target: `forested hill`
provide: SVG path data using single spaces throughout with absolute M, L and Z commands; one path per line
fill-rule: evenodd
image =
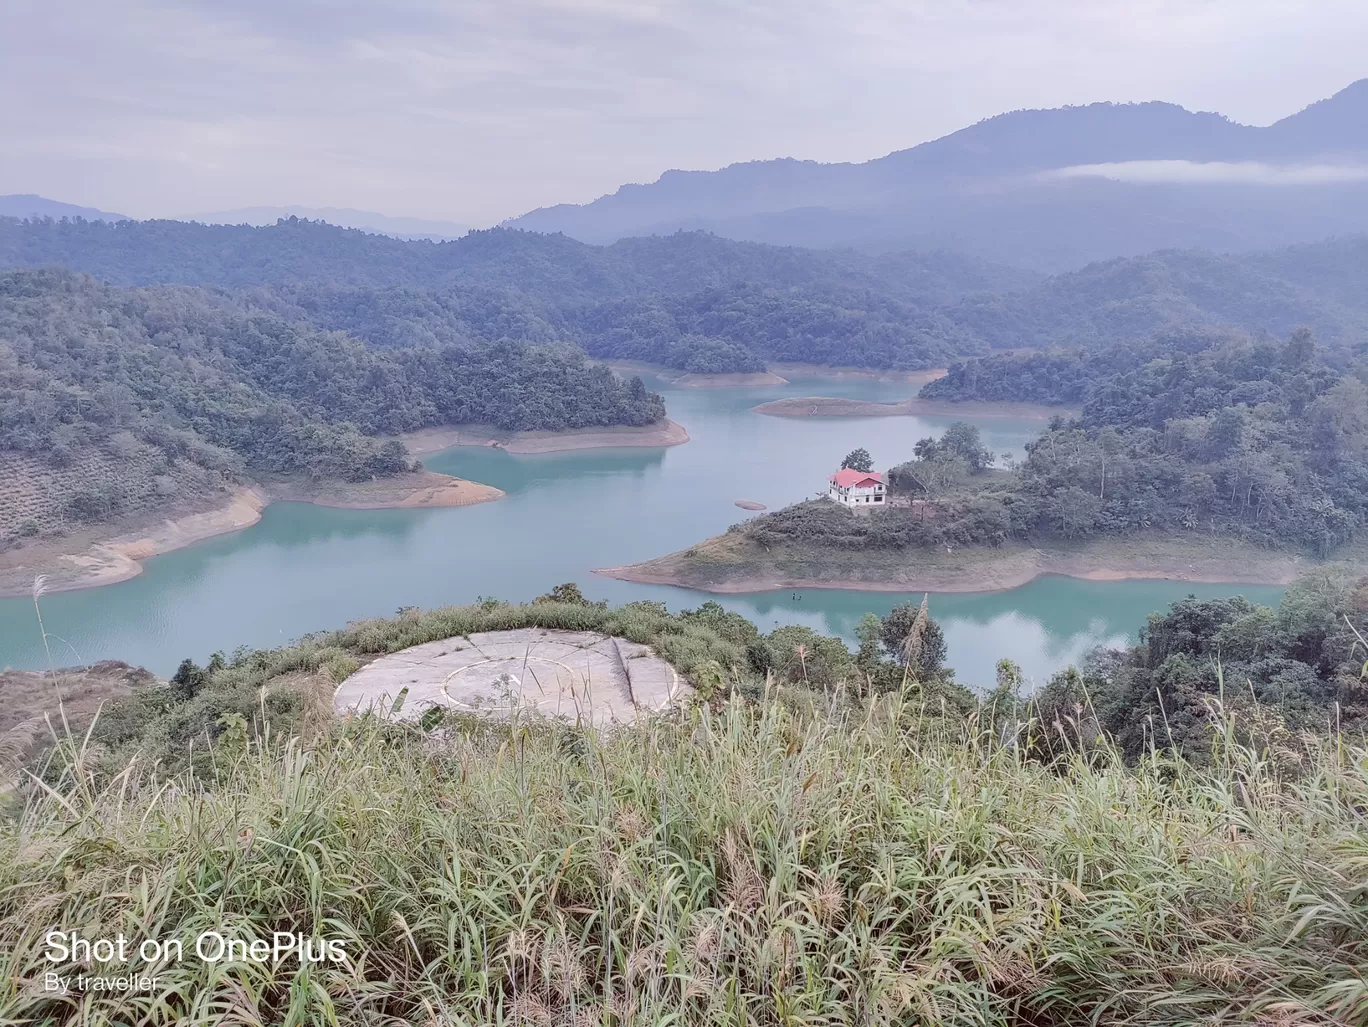
M 246 293 L 254 305 L 314 328 L 345 331 L 380 346 L 491 342 L 501 339 L 574 343 L 595 357 L 637 359 L 695 372 L 750 371 L 776 361 L 886 368 L 927 368 L 997 349 L 1067 347 L 1103 349 L 1175 329 L 1226 327 L 1254 335 L 1311 326 L 1331 357 L 1343 358 L 1368 345 L 1368 293 L 1357 286 L 1368 277 L 1368 236 L 1241 256 L 1175 251 L 1110 261 L 1050 278 L 945 253 L 872 255 L 735 242 L 698 232 L 622 240 L 610 246 L 591 246 L 561 236 L 497 229 L 442 243 L 397 240 L 315 222 L 288 220 L 264 228 L 162 222 L 0 221 L 0 266 L 65 265 L 119 285 L 182 284 Z
M 649 424 L 664 417 L 664 402 L 635 379 L 626 382 L 571 347 L 539 347 L 508 341 L 439 347 L 374 348 L 341 332 L 325 332 L 286 320 L 237 298 L 182 286 L 121 290 L 69 271 L 51 269 L 0 272 L 0 460 L 14 475 L 27 466 L 46 492 L 35 499 L 34 531 L 57 514 L 95 520 L 149 501 L 263 472 L 353 481 L 405 471 L 411 464 L 402 445 L 374 438 L 437 424 L 484 423 L 511 430 Z M 110 473 L 77 474 L 91 460 Z M 19 527 L 0 522 L 0 537 Z
M 264 228 L 164 222 L 0 221 L 0 264 L 25 266 L 61 264 L 118 284 L 183 284 L 251 291 L 253 302 L 319 328 L 346 330 L 379 345 L 518 339 L 574 342 L 593 356 L 639 359 L 699 373 L 756 370 L 772 360 L 910 368 L 938 367 L 959 354 L 986 352 L 986 344 L 947 321 L 936 309 L 979 291 L 1024 288 L 1040 280 L 1037 275 L 949 254 L 900 254 L 877 258 L 852 252 L 822 252 L 735 242 L 699 233 L 627 240 L 602 248 L 566 238 L 504 229 L 474 232 L 455 242 L 402 241 L 292 218 Z
M 1311 327 L 1323 344 L 1351 349 L 1368 346 L 1368 235 L 1250 255 L 1223 255 L 1194 251 L 1170 251 L 1094 264 L 1016 292 L 972 295 L 942 311 L 947 320 L 990 343 L 993 349 L 1104 346 L 1119 341 L 1146 339 L 1157 331 L 1181 327 L 1233 326 L 1252 334 L 1286 335 L 1298 327 Z
M 820 251 L 731 241 L 701 232 L 629 239 L 607 246 L 591 246 L 563 236 L 504 229 L 478 230 L 452 242 L 408 241 L 292 218 L 267 227 L 212 225 L 174 221 L 0 220 L 0 266 L 63 265 L 117 285 L 181 284 L 235 289 L 295 282 L 319 282 L 379 288 L 399 286 L 439 290 L 457 286 L 505 289 L 560 306 L 633 296 L 677 296 L 741 282 L 766 288 L 817 290 L 870 290 L 902 302 L 931 306 L 952 302 L 974 292 L 1021 289 L 1041 280 L 1033 273 L 947 253 L 905 253 L 876 257 L 850 251 Z

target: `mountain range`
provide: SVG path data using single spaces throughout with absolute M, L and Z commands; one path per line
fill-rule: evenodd
M 1225 252 L 1264 250 L 1368 231 L 1368 78 L 1271 125 L 1259 128 L 1165 102 L 1105 103 L 1004 113 L 935 140 L 862 163 L 826 163 L 788 158 L 740 163 L 715 171 L 667 171 L 651 184 L 628 184 L 591 202 L 538 208 L 503 225 L 602 245 L 624 238 L 700 230 L 736 240 L 813 248 L 854 248 L 869 252 L 941 251 L 1047 273 L 1078 269 L 1091 262 L 1170 249 L 1203 249 Z M 399 217 L 348 208 L 282 206 L 245 208 L 188 215 L 180 220 L 214 224 L 263 226 L 292 216 L 405 240 L 444 241 L 463 237 L 469 226 L 446 221 Z M 0 197 L 0 216 L 122 220 L 124 216 L 28 195 Z
M 650 185 L 627 185 L 588 204 L 545 207 L 506 222 L 510 227 L 565 234 L 589 242 L 701 228 L 731 238 L 801 246 L 854 246 L 872 250 L 940 248 L 1053 272 L 1093 261 L 1169 248 L 1260 249 L 1368 229 L 1368 82 L 1367 78 L 1268 127 L 1244 126 L 1216 113 L 1192 112 L 1170 103 L 1098 104 L 1003 114 L 935 140 L 864 163 L 832 163 L 786 159 L 740 163 L 717 171 L 668 171 Z

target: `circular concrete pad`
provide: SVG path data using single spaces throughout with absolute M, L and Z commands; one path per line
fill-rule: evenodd
M 374 711 L 388 714 L 401 692 L 405 699 L 395 718 L 415 721 L 434 705 L 464 712 L 507 714 L 515 710 L 582 720 L 599 726 L 633 722 L 640 713 L 664 709 L 689 690 L 672 667 L 642 645 L 596 633 L 530 628 L 455 637 L 419 645 L 378 659 L 346 679 L 335 692 L 334 705 L 337 713 Z

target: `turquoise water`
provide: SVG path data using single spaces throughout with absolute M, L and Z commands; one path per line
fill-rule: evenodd
M 653 381 L 666 395 L 670 416 L 688 429 L 692 442 L 663 450 L 596 450 L 522 457 L 487 448 L 454 449 L 425 458 L 428 468 L 492 484 L 509 492 L 505 500 L 462 509 L 354 511 L 291 503 L 271 505 L 254 527 L 149 560 L 142 576 L 121 584 L 43 597 L 43 615 L 58 664 L 117 658 L 167 674 L 186 655 L 201 661 L 214 650 L 281 645 L 304 633 L 413 605 L 426 607 L 490 596 L 522 601 L 572 579 L 594 600 L 657 599 L 678 610 L 714 598 L 765 627 L 794 622 L 851 638 L 858 617 L 919 596 L 814 589 L 716 597 L 686 589 L 621 582 L 593 575 L 593 569 L 643 560 L 685 547 L 751 515 L 733 504 L 742 498 L 776 507 L 817 494 L 846 451 L 864 445 L 881 468 L 908 458 L 917 438 L 941 432 L 952 418 L 788 419 L 753 414 L 753 404 L 790 395 L 846 396 L 888 401 L 912 394 L 914 387 L 872 382 L 819 380 L 755 389 L 673 389 Z M 1121 643 L 1138 631 L 1147 614 L 1185 595 L 1245 594 L 1257 602 L 1276 602 L 1282 590 L 1267 586 L 1227 586 L 1161 582 L 1091 582 L 1048 576 L 1011 591 L 931 596 L 931 611 L 945 629 L 952 667 L 970 684 L 991 683 L 997 658 L 1012 657 L 1037 681 L 1103 643 Z M 39 668 L 46 660 L 30 600 L 0 600 L 0 666 Z M 976 417 L 990 450 L 1019 456 L 1040 422 Z

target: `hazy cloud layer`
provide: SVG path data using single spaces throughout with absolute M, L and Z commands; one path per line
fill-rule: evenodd
M 1102 177 L 1119 181 L 1141 183 L 1233 184 L 1284 186 L 1327 185 L 1368 181 L 1368 167 L 1349 164 L 1274 165 L 1257 162 L 1195 162 L 1184 160 L 1148 160 L 1071 166 L 1047 173 L 1053 177 L 1075 178 L 1084 177 Z
M 393 214 L 489 223 L 536 206 L 588 200 L 626 181 L 651 181 L 668 167 L 705 168 L 779 155 L 857 161 L 915 144 L 1003 110 L 1113 99 L 1163 99 L 1266 124 L 1365 75 L 1368 5 L 1359 0 L 598 0 L 40 0 L 6 0 L 0 43 L 0 193 L 27 192 L 143 216 L 284 203 L 357 207 Z

